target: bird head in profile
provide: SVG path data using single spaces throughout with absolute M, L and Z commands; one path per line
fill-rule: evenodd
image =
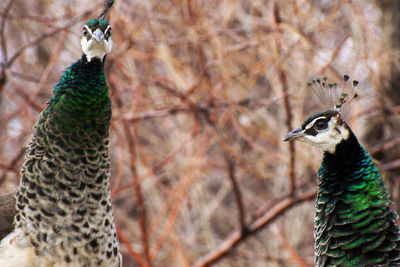
M 314 114 L 305 120 L 301 127 L 293 130 L 284 136 L 283 140 L 286 141 L 297 140 L 305 142 L 317 147 L 324 152 L 335 153 L 337 145 L 343 141 L 348 139 L 351 131 L 349 127 L 342 118 L 340 112 L 345 104 L 348 100 L 351 93 L 352 97 L 350 101 L 358 96 L 354 89 L 358 85 L 358 81 L 354 80 L 349 84 L 350 77 L 348 75 L 344 75 L 344 83 L 341 87 L 335 82 L 328 82 L 326 78 L 312 80 L 308 84 L 321 101 L 326 106 L 332 107 L 330 109 L 322 113 Z
M 111 33 L 111 27 L 108 21 L 104 19 L 100 18 L 101 19 L 92 19 L 87 21 L 83 28 L 83 32 L 81 42 L 82 50 L 85 55 L 88 62 L 90 62 L 93 58 L 97 58 L 102 61 L 105 55 L 111 51 L 113 43 Z
M 295 129 L 285 135 L 283 140 L 286 141 L 297 140 L 305 142 L 317 147 L 324 152 L 326 151 L 331 153 L 335 153 L 336 146 L 344 140 L 347 140 L 349 136 L 350 130 L 346 123 L 342 119 L 339 111 L 329 110 L 324 112 L 316 114 L 310 117 L 303 123 L 301 127 Z

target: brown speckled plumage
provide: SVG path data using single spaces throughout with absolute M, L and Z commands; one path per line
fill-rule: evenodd
M 108 149 L 111 106 L 104 71 L 105 52 L 102 58 L 94 57 L 88 60 L 85 54 L 65 71 L 61 79 L 54 89 L 54 95 L 49 102 L 47 108 L 41 113 L 27 151 L 21 173 L 21 182 L 16 194 L 16 205 L 18 213 L 15 220 L 15 230 L 2 241 L 0 247 L 0 266 L 121 266 L 121 260 L 110 198 L 110 162 Z M 103 50 L 110 51 L 112 43 L 110 27 L 105 19 L 88 20 L 83 29 L 90 32 L 84 34 L 86 48 L 89 52 L 91 48 L 87 34 L 92 35 L 100 45 L 96 47 L 96 55 Z

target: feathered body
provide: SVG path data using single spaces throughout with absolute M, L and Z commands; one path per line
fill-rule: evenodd
M 316 266 L 400 266 L 400 246 L 399 229 L 394 220 L 398 217 L 390 206 L 389 194 L 384 186 L 382 178 L 376 166 L 369 155 L 359 143 L 350 128 L 343 122 L 349 133 L 348 138 L 337 145 L 334 153 L 324 152 L 318 180 L 319 188 L 316 206 L 315 231 Z
M 315 265 L 319 267 L 326 266 L 400 266 L 400 243 L 399 228 L 395 222 L 397 215 L 391 208 L 391 203 L 388 192 L 384 186 L 383 180 L 376 166 L 367 152 L 359 143 L 355 135 L 341 117 L 340 113 L 334 109 L 313 115 L 307 119 L 302 126 L 290 132 L 284 137 L 284 141 L 297 140 L 309 143 L 323 150 L 323 158 L 319 172 L 318 182 L 319 188 L 316 204 L 316 211 L 314 235 L 315 239 Z
M 23 250 L 28 255 L 34 255 L 27 266 L 75 266 L 117 266 L 121 265 L 118 243 L 110 199 L 110 162 L 108 148 L 111 107 L 104 69 L 105 56 L 89 58 L 84 54 L 82 58 L 68 68 L 54 89 L 54 96 L 50 99 L 47 108 L 43 110 L 35 127 L 35 132 L 29 146 L 22 169 L 21 183 L 17 191 L 17 203 L 16 230 L 1 244 L 4 248 L 4 242 Z M 87 21 L 84 31 L 100 29 L 103 34 L 109 26 L 105 19 Z M 10 256 L 10 252 L 0 251 L 0 255 Z M 98 41 L 96 45 L 97 51 L 102 48 Z M 86 42 L 91 38 L 84 36 Z

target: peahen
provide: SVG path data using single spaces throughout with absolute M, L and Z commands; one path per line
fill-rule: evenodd
M 114 1 L 108 1 L 104 10 L 98 18 L 87 21 L 83 28 L 81 43 L 83 54 L 79 60 L 67 68 L 54 89 L 54 94 L 41 114 L 34 128 L 35 132 L 29 144 L 21 172 L 21 181 L 16 193 L 16 206 L 18 214 L 15 218 L 15 230 L 3 239 L 0 246 L 0 266 L 121 266 L 121 259 L 110 199 L 110 163 L 108 147 L 111 107 L 104 69 L 105 60 L 112 47 L 111 27 L 105 16 Z
M 314 230 L 315 244 L 315 266 L 400 266 L 400 245 L 399 228 L 395 221 L 398 216 L 391 208 L 391 202 L 378 169 L 367 152 L 359 143 L 356 137 L 339 112 L 349 94 L 342 93 L 337 104 L 332 109 L 311 116 L 298 128 L 290 132 L 284 137 L 284 141 L 299 140 L 320 148 L 324 154 L 318 174 L 319 189 L 316 204 L 316 213 Z M 336 83 L 330 83 L 325 79 L 317 79 L 308 84 L 316 91 L 325 96 L 329 95 L 328 91 L 340 88 Z M 345 83 L 348 83 L 349 77 L 345 75 Z M 353 81 L 353 86 L 357 85 L 358 81 Z

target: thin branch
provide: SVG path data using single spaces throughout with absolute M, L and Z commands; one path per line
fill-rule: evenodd
M 141 233 L 141 238 L 142 244 L 144 251 L 144 256 L 147 262 L 147 266 L 152 267 L 152 261 L 150 251 L 149 239 L 148 235 L 146 209 L 144 204 L 144 200 L 142 191 L 138 176 L 136 158 L 136 140 L 133 133 L 132 133 L 129 126 L 135 127 L 135 125 L 130 123 L 125 123 L 123 129 L 127 142 L 127 149 L 129 153 L 129 160 L 131 173 L 132 177 L 131 182 L 133 186 L 135 191 L 136 205 L 138 216 L 138 220 L 139 226 Z M 120 98 L 116 98 L 116 105 L 120 108 L 122 107 L 122 102 Z M 115 89 L 115 84 L 110 80 L 110 87 Z M 111 196 L 113 196 L 113 192 L 111 192 Z
M 135 149 L 136 143 L 132 133 L 129 128 L 130 123 L 124 126 L 125 135 L 127 140 L 130 159 L 130 164 L 132 175 L 132 182 L 134 182 L 134 186 L 138 216 L 138 221 L 141 232 L 141 237 L 142 243 L 144 250 L 144 254 L 147 261 L 148 266 L 152 266 L 152 261 L 150 252 L 150 248 L 147 227 L 147 219 L 142 190 L 141 187 L 140 182 L 137 182 L 138 176 L 136 165 L 136 153 Z
M 173 227 L 175 223 L 185 199 L 190 191 L 190 186 L 192 182 L 195 177 L 191 172 L 183 181 L 180 187 L 180 190 L 175 194 L 176 198 L 176 203 L 172 209 L 168 214 L 168 219 L 167 217 L 165 225 L 163 228 L 159 238 L 157 240 L 152 252 L 152 259 L 155 259 L 164 245 L 167 239 L 173 230 Z
M 8 55 L 7 52 L 7 47 L 6 42 L 7 38 L 5 38 L 5 23 L 7 19 L 7 17 L 11 9 L 12 5 L 14 2 L 14 0 L 9 0 L 5 5 L 4 9 L 1 11 L 0 22 L 0 29 L 1 45 L 4 62 L 7 62 Z
M 265 177 L 264 175 L 260 175 L 257 171 L 257 170 L 253 168 L 248 166 L 238 153 L 235 153 L 234 149 L 228 144 L 221 134 L 222 130 L 222 129 L 218 128 L 210 119 L 206 120 L 211 127 L 210 127 L 214 132 L 214 137 L 215 139 L 226 154 L 227 152 L 247 174 L 255 177 L 256 178 L 260 178 L 264 179 Z
M 241 232 L 246 231 L 245 218 L 244 204 L 243 203 L 241 191 L 240 191 L 236 176 L 236 166 L 233 158 L 225 152 L 225 159 L 228 169 L 228 176 L 231 182 L 232 188 L 239 214 L 239 224 Z
M 397 159 L 392 161 L 381 165 L 381 169 L 385 171 L 391 170 L 392 169 L 396 169 L 400 167 L 400 159 Z
M 287 78 L 284 69 L 280 66 L 278 66 L 278 75 L 281 85 L 285 111 L 286 113 L 286 121 L 287 131 L 291 131 L 293 129 L 292 122 L 293 118 L 288 90 Z M 289 193 L 292 194 L 295 192 L 296 183 L 295 185 L 295 142 L 289 142 L 289 164 L 288 175 L 290 183 L 289 186 Z M 275 1 L 271 1 L 272 20 L 272 24 L 275 29 L 275 33 L 276 37 L 275 41 L 276 51 L 279 56 L 279 51 L 281 50 L 279 42 L 282 39 L 279 30 L 279 25 L 282 20 L 279 13 L 279 9 Z
M 295 262 L 296 262 L 298 266 L 303 267 L 308 267 L 306 263 L 304 261 L 292 247 L 287 240 L 287 239 L 283 234 L 278 227 L 273 227 L 274 231 L 277 235 L 282 245 L 285 249 L 290 255 Z
M 24 45 L 12 56 L 10 58 L 6 63 L 6 68 L 9 68 L 20 55 L 28 48 L 32 46 L 34 46 L 38 44 L 47 38 L 55 35 L 62 31 L 70 29 L 72 25 L 73 25 L 79 22 L 93 12 L 93 9 L 91 9 L 86 11 L 80 15 L 73 18 L 64 26 L 62 27 L 58 27 L 54 28 L 51 32 L 45 33 L 33 40 L 29 42 Z
M 178 148 L 174 150 L 163 159 L 154 165 L 153 167 L 143 174 L 139 176 L 134 180 L 132 179 L 129 183 L 122 185 L 111 192 L 112 197 L 126 190 L 147 178 L 153 174 L 157 172 L 157 170 L 161 168 L 175 158 L 178 153 L 184 148 L 186 147 L 190 140 L 191 139 L 187 138 L 181 144 Z
M 400 143 L 400 137 L 396 137 L 398 138 L 395 138 L 386 142 L 380 142 L 377 144 L 369 147 L 368 150 L 372 155 L 378 152 L 382 151 L 386 151 L 399 145 Z
M 127 248 L 129 252 L 137 262 L 140 266 L 146 267 L 148 266 L 140 255 L 140 254 L 135 251 L 132 247 L 129 242 L 125 237 L 121 231 L 116 226 L 116 231 L 119 239 Z
M 238 100 L 224 101 L 226 100 L 215 100 L 211 103 L 198 103 L 193 105 L 193 106 L 197 113 L 205 113 L 209 112 L 214 109 L 221 109 L 228 108 L 234 106 L 238 106 L 255 109 L 256 108 L 261 108 L 269 105 L 278 101 L 278 98 L 255 99 L 247 98 L 246 99 Z M 178 113 L 183 113 L 194 112 L 187 104 L 179 104 L 169 107 L 161 108 L 137 113 L 133 114 L 129 114 L 122 117 L 125 120 L 134 122 L 156 118 L 160 118 L 180 114 Z
M 5 38 L 5 23 L 10 10 L 11 10 L 12 5 L 14 2 L 14 0 L 9 0 L 5 5 L 4 9 L 1 11 L 0 22 L 0 33 L 1 47 L 2 57 L 4 61 L 0 63 L 1 68 L 0 83 L 0 91 L 1 91 L 6 80 L 6 74 L 5 72 L 6 66 L 5 66 L 8 59 L 7 44 L 6 42 L 7 38 Z
M 193 267 L 201 267 L 210 266 L 220 260 L 224 257 L 234 248 L 248 237 L 254 234 L 266 226 L 279 216 L 289 209 L 302 203 L 310 200 L 315 198 L 317 192 L 318 191 L 315 190 L 305 193 L 297 198 L 291 195 L 289 195 L 279 202 L 277 203 L 261 217 L 257 219 L 247 227 L 248 231 L 244 232 L 239 231 L 235 231 L 222 242 L 215 251 L 209 253 L 198 260 L 193 264 Z
M 42 111 L 45 107 L 44 105 L 37 103 L 36 103 L 34 98 L 32 98 L 30 94 L 18 85 L 18 82 L 15 82 L 10 71 L 11 70 L 6 70 L 6 73 L 9 78 L 9 80 L 8 78 L 9 83 L 16 93 L 16 95 L 17 95 L 22 98 L 25 106 L 29 106 L 34 110 L 38 112 Z
M 174 232 L 172 232 L 171 237 L 172 240 L 177 253 L 177 254 L 181 260 L 182 264 L 181 266 L 185 267 L 189 267 L 189 263 L 185 256 L 184 250 L 183 249 L 178 240 L 178 238 Z
M 39 81 L 34 92 L 30 92 L 31 95 L 30 100 L 33 101 L 37 96 L 40 92 L 48 80 L 50 74 L 53 69 L 53 68 L 63 46 L 68 36 L 69 32 L 67 31 L 63 31 L 56 44 L 55 45 L 53 50 L 52 50 L 50 58 L 47 64 L 42 73 Z

